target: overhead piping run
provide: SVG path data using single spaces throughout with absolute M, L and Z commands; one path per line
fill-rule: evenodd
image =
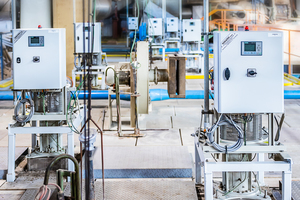
M 209 27 L 208 29 L 209 21 L 209 0 L 203 0 L 204 8 L 204 52 L 204 127 L 205 129 L 209 127 L 210 126 L 209 119 L 209 114 L 208 116 L 209 108 L 209 34 Z

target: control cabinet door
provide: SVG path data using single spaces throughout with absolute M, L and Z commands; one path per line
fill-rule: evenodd
M 215 98 L 217 111 L 221 113 L 283 113 L 283 68 L 283 36 L 281 32 L 219 32 L 214 35 L 218 38 L 218 44 L 215 44 L 217 51 L 215 59 L 215 73 L 217 73 L 215 77 L 216 91 Z

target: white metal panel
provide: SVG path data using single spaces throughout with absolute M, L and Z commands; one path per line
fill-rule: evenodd
M 167 26 L 166 24 L 167 28 L 167 32 L 178 32 L 178 18 L 167 18 Z
M 13 63 L 14 89 L 58 89 L 63 88 L 66 84 L 66 38 L 65 29 L 15 29 L 13 32 Z M 43 45 L 39 46 L 30 46 L 30 37 L 43 37 Z M 36 56 L 40 59 L 35 62 L 34 59 Z
M 183 22 L 183 40 L 184 42 L 197 41 L 201 41 L 201 20 L 199 19 L 184 19 Z
M 137 70 L 137 93 L 141 95 L 137 98 L 137 108 L 138 114 L 148 114 L 149 96 L 149 75 L 148 77 L 149 69 L 149 53 L 148 42 L 144 41 L 139 41 L 137 44 L 137 61 L 140 65 L 138 69 Z
M 128 17 L 128 30 L 137 30 L 138 28 L 138 17 Z
M 220 113 L 284 113 L 283 66 L 283 33 L 274 31 L 264 32 L 227 32 L 214 32 L 214 49 L 215 67 L 214 71 L 215 87 L 215 108 Z M 251 54 L 242 56 L 243 42 L 262 42 L 262 54 L 260 55 Z M 254 77 L 247 77 L 247 69 L 255 69 L 257 73 Z M 230 70 L 230 78 L 226 81 L 225 74 L 226 67 Z M 255 46 L 257 52 L 259 47 L 260 46 Z
M 162 18 L 152 18 L 148 19 L 148 35 L 151 36 L 162 36 Z
M 20 26 L 22 29 L 25 28 L 38 28 L 38 25 L 40 25 L 44 28 L 52 28 L 52 0 L 21 0 L 20 3 Z
M 83 27 L 83 23 L 76 23 L 74 29 L 75 27 L 75 52 L 78 53 L 86 53 L 91 52 L 92 47 L 91 42 L 92 44 L 92 34 L 93 28 L 92 24 L 86 23 L 84 25 L 84 29 Z M 94 30 L 94 45 L 93 52 L 96 53 L 100 53 L 101 51 L 101 23 L 95 23 Z M 83 45 L 84 44 L 83 40 L 85 40 L 85 48 Z M 85 35 L 83 34 L 83 30 L 85 30 Z M 90 46 L 88 42 L 88 41 L 90 41 Z
M 12 21 L 0 21 L 0 32 L 2 33 L 6 33 L 11 32 L 12 28 Z

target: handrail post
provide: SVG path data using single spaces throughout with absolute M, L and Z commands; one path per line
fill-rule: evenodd
M 289 53 L 288 51 L 289 55 L 289 74 L 291 74 L 291 42 L 290 44 L 291 40 L 291 37 L 290 39 L 291 35 L 291 31 L 289 29 L 288 33 L 289 37 L 288 38 L 288 43 Z

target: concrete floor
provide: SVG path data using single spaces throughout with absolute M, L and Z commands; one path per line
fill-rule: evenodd
M 165 131 L 160 130 L 154 131 L 146 131 L 146 136 L 141 138 L 118 138 L 115 131 L 108 131 L 104 132 L 104 145 L 106 149 L 121 148 L 125 149 L 134 148 L 138 151 L 139 148 L 143 148 L 168 147 L 172 148 L 179 147 L 186 147 L 188 154 L 188 158 L 192 168 L 194 155 L 193 138 L 190 136 L 193 132 L 195 127 L 198 127 L 200 122 L 200 112 L 203 105 L 203 100 L 181 100 L 176 99 L 171 100 L 152 102 L 152 111 L 147 115 L 140 116 L 140 125 L 142 129 L 168 129 Z M 300 100 L 285 100 L 285 109 L 286 115 L 285 122 L 283 126 L 280 140 L 287 148 L 287 153 L 292 157 L 294 162 L 293 169 L 293 180 L 300 180 L 300 154 L 298 153 L 300 140 L 300 135 L 297 134 L 300 132 Z M 0 101 L 0 148 L 6 148 L 8 144 L 8 140 L 6 127 L 12 118 L 13 108 L 12 101 Z M 25 191 L 23 187 L 14 187 L 3 180 L 0 183 L 0 199 L 19 199 Z M 101 126 L 102 122 L 103 113 L 107 104 L 107 100 L 94 100 L 92 103 L 94 107 L 92 113 L 93 119 Z M 31 146 L 31 135 L 16 135 L 16 147 L 27 147 Z M 266 174 L 266 183 L 273 187 L 278 186 L 278 182 L 281 178 L 281 173 L 270 172 Z M 187 90 L 203 89 L 203 80 L 187 80 Z M 122 115 L 124 119 L 129 119 L 130 110 L 128 102 L 122 101 Z M 193 178 L 185 179 L 185 187 L 192 187 Z M 163 83 L 157 85 L 151 84 L 151 88 L 161 88 L 166 89 L 167 85 Z M 75 135 L 76 152 L 79 152 L 79 141 Z M 7 163 L 3 162 L 0 165 L 0 170 L 5 169 Z M 4 153 L 1 160 L 7 160 L 7 156 Z M 107 126 L 108 117 L 106 114 L 105 121 L 105 126 Z M 95 146 L 100 146 L 100 139 L 98 139 Z M 172 180 L 170 179 L 160 179 L 161 181 Z M 128 179 L 122 179 L 118 181 L 128 181 Z M 135 160 L 136 164 L 139 165 L 139 160 Z M 178 179 L 174 179 L 174 184 L 177 183 Z M 66 137 L 64 137 L 64 143 L 66 146 Z M 209 103 L 213 107 L 213 100 Z M 294 89 L 290 87 L 287 89 Z M 170 199 L 176 199 L 175 197 Z M 129 164 L 134 165 L 134 163 Z

